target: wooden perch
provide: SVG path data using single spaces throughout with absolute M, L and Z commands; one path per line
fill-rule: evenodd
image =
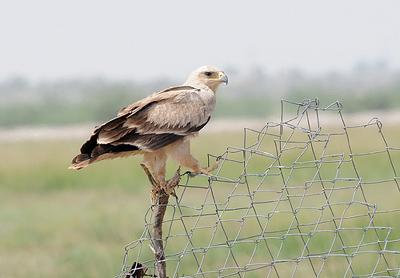
M 165 212 L 167 207 L 170 195 L 176 196 L 174 192 L 174 188 L 179 184 L 180 180 L 180 168 L 178 168 L 174 176 L 169 180 L 165 182 L 167 183 L 163 186 L 157 183 L 150 171 L 145 164 L 141 164 L 152 186 L 151 196 L 154 208 L 153 213 L 154 217 L 154 221 L 152 235 L 152 243 L 154 251 L 155 257 L 155 263 L 156 273 L 158 278 L 167 278 L 166 271 L 166 265 L 163 245 L 162 230 L 162 226 L 164 219 Z

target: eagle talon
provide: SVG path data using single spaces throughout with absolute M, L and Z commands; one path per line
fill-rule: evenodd
M 201 169 L 200 174 L 202 174 L 208 176 L 212 176 L 212 170 L 208 169 L 210 168 L 204 168 L 206 169 Z
M 200 175 L 211 176 L 211 174 L 207 171 L 205 170 L 207 169 L 202 169 L 198 171 L 189 171 L 187 172 L 190 177 L 194 177 Z
M 167 181 L 162 182 L 160 185 L 160 189 L 164 191 L 167 194 L 175 197 L 176 199 L 177 197 L 177 196 L 175 192 L 175 186 L 176 188 L 179 184 L 181 176 L 180 173 L 180 166 L 173 177 Z
M 170 184 L 169 182 L 167 182 L 163 183 L 160 187 L 160 189 L 164 191 L 166 194 L 171 195 L 175 197 L 176 197 L 175 191 L 175 187 L 178 185 L 174 183 Z
M 219 167 L 219 161 L 217 161 L 217 162 L 210 166 L 206 168 L 201 168 L 198 170 L 193 172 L 189 171 L 187 172 L 191 178 L 192 177 L 202 174 L 203 175 L 205 175 L 209 177 L 214 175 L 211 173 Z
M 221 157 L 218 157 L 215 163 L 208 167 L 207 170 L 210 172 L 212 172 L 218 168 L 221 162 Z
M 202 168 L 200 169 L 200 173 L 208 176 L 213 176 L 212 172 L 216 170 L 219 166 L 220 162 L 218 159 L 215 163 L 210 166 L 206 168 Z
M 192 178 L 200 174 L 200 172 L 196 172 L 189 171 L 185 172 L 190 176 L 188 177 L 192 177 Z

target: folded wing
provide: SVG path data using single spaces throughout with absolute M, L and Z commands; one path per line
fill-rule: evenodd
M 206 125 L 210 118 L 210 113 L 206 105 L 199 96 L 199 89 L 188 86 L 181 86 L 165 90 L 148 97 L 125 108 L 120 111 L 117 117 L 107 122 L 96 128 L 90 138 L 81 148 L 81 153 L 73 159 L 71 168 L 78 169 L 82 168 L 91 163 L 99 160 L 135 154 L 145 151 L 153 151 L 163 147 L 198 131 Z

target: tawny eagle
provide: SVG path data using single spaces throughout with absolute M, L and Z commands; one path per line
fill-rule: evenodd
M 180 165 L 188 168 L 195 173 L 209 174 L 210 169 L 201 167 L 198 162 L 190 153 L 190 139 L 197 134 L 209 121 L 216 104 L 216 92 L 220 84 L 229 82 L 226 74 L 213 66 L 203 66 L 191 73 L 185 83 L 180 86 L 171 87 L 153 94 L 126 107 L 121 109 L 116 117 L 96 128 L 90 138 L 81 147 L 80 154 L 73 158 L 70 168 L 75 169 L 80 169 L 100 160 L 143 154 L 144 163 L 151 172 L 156 181 L 162 185 L 165 181 L 166 161 L 169 157 L 177 161 Z

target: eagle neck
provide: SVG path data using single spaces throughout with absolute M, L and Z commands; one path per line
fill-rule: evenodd
M 216 91 L 216 88 L 212 88 L 208 86 L 202 82 L 197 82 L 192 80 L 189 80 L 183 84 L 185 85 L 194 87 L 198 89 L 210 91 L 211 91 L 214 95 Z

